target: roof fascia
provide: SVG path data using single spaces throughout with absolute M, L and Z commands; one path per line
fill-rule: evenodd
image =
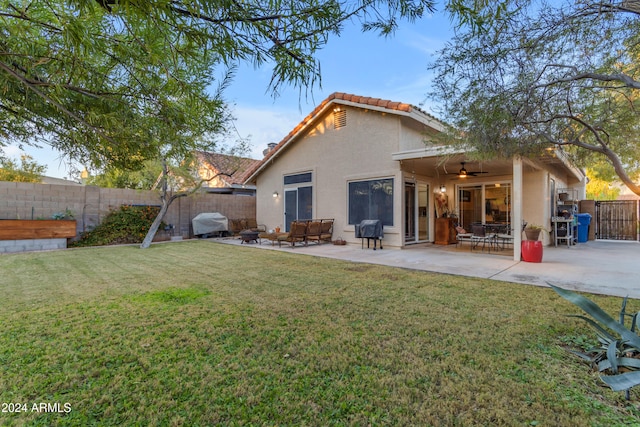
M 574 177 L 580 181 L 585 180 L 583 179 L 587 177 L 583 170 L 575 166 L 570 160 L 568 155 L 562 150 L 557 147 L 554 151 L 555 156 L 561 161 L 563 165 Z

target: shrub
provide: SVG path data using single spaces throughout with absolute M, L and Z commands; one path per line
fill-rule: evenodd
M 582 309 L 589 317 L 578 315 L 572 316 L 584 320 L 595 330 L 599 345 L 590 349 L 586 353 L 574 351 L 573 353 L 593 364 L 601 374 L 601 378 L 613 391 L 625 391 L 628 399 L 630 388 L 640 385 L 640 338 L 637 333 L 637 324 L 638 312 L 630 314 L 626 312 L 627 298 L 623 299 L 619 317 L 617 321 L 601 309 L 597 304 L 574 292 L 550 285 L 560 296 Z M 625 321 L 626 316 L 630 318 L 630 327 L 626 328 Z
M 82 234 L 81 238 L 77 241 L 70 244 L 71 247 L 90 246 L 98 246 L 120 244 L 141 243 L 159 211 L 159 207 L 149 206 L 139 206 L 123 205 L 118 209 L 111 211 L 97 227 L 91 231 Z M 161 224 L 160 229 L 164 229 L 164 224 Z

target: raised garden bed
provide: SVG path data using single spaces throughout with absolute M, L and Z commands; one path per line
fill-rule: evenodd
M 47 239 L 72 238 L 76 236 L 76 220 L 0 220 L 0 240 L 14 240 L 37 239 Z

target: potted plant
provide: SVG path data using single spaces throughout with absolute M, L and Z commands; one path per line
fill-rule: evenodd
M 527 240 L 522 241 L 521 248 L 521 253 L 523 261 L 528 262 L 534 262 L 538 263 L 542 261 L 543 251 L 542 243 L 539 239 L 540 233 L 543 231 L 549 231 L 545 227 L 534 224 L 529 224 L 524 229 Z
M 543 231 L 549 231 L 544 227 L 539 225 L 533 224 L 529 224 L 524 229 L 527 240 L 534 241 L 540 240 L 539 239 L 540 233 Z

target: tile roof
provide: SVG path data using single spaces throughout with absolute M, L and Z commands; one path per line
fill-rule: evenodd
M 222 177 L 227 184 L 232 185 L 236 184 L 240 185 L 243 184 L 250 175 L 249 173 L 261 161 L 248 158 L 231 156 L 222 154 L 202 151 L 196 151 L 197 158 L 202 162 L 211 166 L 214 171 L 222 173 L 230 173 L 231 175 Z
M 275 146 L 275 148 L 268 152 L 263 159 L 253 166 L 249 172 L 245 175 L 248 180 L 259 168 L 271 158 L 292 138 L 319 115 L 329 103 L 350 103 L 357 104 L 362 107 L 369 106 L 407 113 L 416 112 L 433 118 L 417 107 L 410 104 L 392 101 L 379 98 L 368 97 L 338 92 L 334 92 L 315 107 L 313 111 L 309 114 Z

